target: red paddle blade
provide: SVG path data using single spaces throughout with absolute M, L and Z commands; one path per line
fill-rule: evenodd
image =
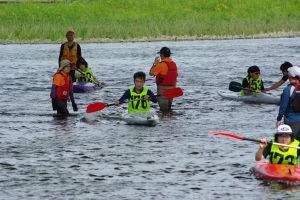
M 107 107 L 107 104 L 101 102 L 98 102 L 90 104 L 87 106 L 86 113 L 90 113 L 99 111 Z
M 183 92 L 181 88 L 177 87 L 169 89 L 168 89 L 162 92 L 159 96 L 163 96 L 167 98 L 175 98 L 183 95 Z
M 213 131 L 209 131 L 210 134 L 219 135 L 230 137 L 237 139 L 244 140 L 244 137 L 232 134 L 232 133 L 221 132 Z

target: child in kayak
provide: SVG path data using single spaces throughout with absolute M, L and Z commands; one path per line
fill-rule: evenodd
M 100 87 L 102 87 L 102 85 L 100 81 L 93 75 L 91 68 L 83 57 L 79 57 L 77 61 L 77 70 L 75 74 L 76 82 L 91 82 L 95 83 Z
M 260 77 L 260 71 L 259 67 L 258 67 L 254 65 L 248 68 L 248 75 L 243 79 L 242 83 L 242 87 L 244 88 L 248 88 L 250 90 L 241 90 L 241 96 L 247 95 L 251 95 L 255 93 L 264 91 L 264 87 L 262 79 Z
M 271 144 L 268 144 L 266 139 L 262 138 L 261 141 L 259 149 L 256 153 L 255 158 L 256 161 L 258 161 L 268 157 L 268 163 L 271 164 L 279 164 L 294 165 L 298 165 L 298 158 L 300 154 L 300 150 L 296 148 L 292 148 L 288 147 L 275 145 Z M 275 136 L 270 142 L 274 142 L 288 145 L 293 146 L 299 146 L 300 142 L 293 137 L 292 130 L 289 125 L 280 125 L 277 129 Z
M 138 99 L 140 99 L 134 101 L 128 102 L 128 113 L 146 111 L 150 111 L 150 105 L 149 101 L 152 101 L 153 103 L 157 103 L 157 99 L 156 97 L 150 89 L 144 87 L 146 76 L 144 72 L 136 72 L 133 77 L 134 81 L 134 87 L 127 90 L 125 92 L 119 100 L 115 101 L 115 105 L 119 106 L 122 103 L 127 99 L 131 100 Z

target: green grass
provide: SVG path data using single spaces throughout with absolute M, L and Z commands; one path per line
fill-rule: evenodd
M 76 38 L 81 38 L 81 41 L 85 41 L 102 38 L 128 40 L 136 38 L 159 38 L 163 36 L 196 36 L 194 37 L 240 35 L 249 36 L 262 33 L 287 32 L 300 32 L 300 0 L 255 0 L 75 0 L 55 3 L 38 3 L 29 1 L 18 3 L 0 3 L 0 40 L 13 41 L 35 40 L 44 41 L 54 41 L 65 40 L 65 30 L 74 29 Z

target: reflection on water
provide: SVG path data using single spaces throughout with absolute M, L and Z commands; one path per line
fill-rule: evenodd
M 83 55 L 93 69 L 93 73 L 105 84 L 104 88 L 93 93 L 75 94 L 76 101 L 79 109 L 78 113 L 74 113 L 69 105 L 71 116 L 65 119 L 53 115 L 49 94 L 53 75 L 56 71 L 59 46 L 51 44 L 39 45 L 1 45 L 0 50 L 2 72 L 4 76 L 0 79 L 1 88 L 0 117 L 0 163 L 1 171 L 0 175 L 1 199 L 63 199 L 242 199 L 299 199 L 300 191 L 297 185 L 291 189 L 281 184 L 266 183 L 258 179 L 248 170 L 255 165 L 254 154 L 258 147 L 257 143 L 242 141 L 211 135 L 207 131 L 223 131 L 254 138 L 271 138 L 274 133 L 278 105 L 252 104 L 221 99 L 216 92 L 227 89 L 230 81 L 241 81 L 250 65 L 259 65 L 266 88 L 281 79 L 279 65 L 286 60 L 299 66 L 300 49 L 296 44 L 300 43 L 299 38 L 277 39 L 164 42 L 96 44 L 81 44 Z M 184 95 L 175 99 L 172 112 L 162 114 L 154 103 L 150 109 L 159 115 L 160 122 L 154 127 L 134 126 L 128 125 L 119 118 L 126 109 L 126 105 L 108 107 L 96 113 L 85 114 L 86 106 L 94 102 L 112 103 L 122 95 L 125 90 L 133 86 L 132 76 L 137 71 L 144 71 L 147 75 L 157 51 L 163 46 L 169 46 L 173 52 L 172 57 L 179 67 L 179 77 L 177 85 L 183 89 Z M 156 91 L 155 79 L 148 76 L 145 86 Z M 278 94 L 282 91 L 282 87 L 272 93 Z

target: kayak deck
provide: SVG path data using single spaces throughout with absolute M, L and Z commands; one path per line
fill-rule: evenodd
M 241 101 L 259 103 L 263 103 L 276 104 L 280 104 L 280 98 L 281 97 L 270 94 L 262 93 L 257 93 L 252 95 L 242 96 L 238 93 L 229 91 L 218 91 L 218 93 L 222 98 L 227 99 Z
M 267 181 L 289 182 L 294 182 L 292 183 L 299 182 L 300 184 L 300 166 L 289 165 L 275 164 L 268 164 L 268 160 L 262 160 L 264 161 L 257 162 L 255 166 L 254 165 L 254 170 L 258 178 L 260 178 Z
M 149 112 L 136 112 L 132 113 L 123 113 L 121 116 L 122 119 L 128 124 L 141 125 L 154 126 L 159 122 L 159 118 L 158 117 L 155 113 Z
M 96 84 L 88 82 L 74 82 L 73 85 L 73 92 L 76 93 L 80 93 L 89 92 L 99 89 L 99 86 Z

